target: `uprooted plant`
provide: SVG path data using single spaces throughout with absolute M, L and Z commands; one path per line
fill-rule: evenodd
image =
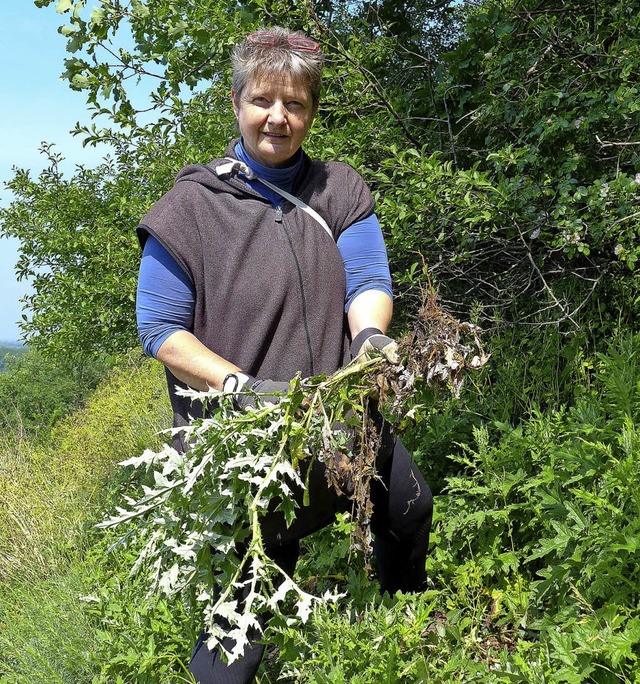
M 355 529 L 351 544 L 367 556 L 370 548 L 371 480 L 376 477 L 374 464 L 378 437 L 371 414 L 372 404 L 395 426 L 419 409 L 422 390 L 445 387 L 458 396 L 464 371 L 482 367 L 488 358 L 482 348 L 476 326 L 456 321 L 438 306 L 434 292 L 427 295 L 413 328 L 399 343 L 402 364 L 392 364 L 382 357 L 358 359 L 330 376 L 292 379 L 288 393 L 277 403 L 262 402 L 242 413 L 234 410 L 231 396 L 217 391 L 188 394 L 209 406 L 206 416 L 183 429 L 190 447 L 185 454 L 168 447 L 159 452 L 148 451 L 121 464 L 149 470 L 154 484 L 144 485 L 141 499 L 126 498 L 126 505 L 99 527 L 109 527 L 129 523 L 128 538 L 137 537 L 145 544 L 131 572 L 143 569 L 150 574 L 150 593 L 182 594 L 202 611 L 210 649 L 220 645 L 231 662 L 241 655 L 250 638 L 262 633 L 265 615 L 271 616 L 272 624 L 305 622 L 314 604 L 337 595 L 315 596 L 305 591 L 267 555 L 261 522 L 268 510 L 280 512 L 291 525 L 298 507 L 307 503 L 305 477 L 314 458 L 323 463 L 328 485 L 352 500 Z

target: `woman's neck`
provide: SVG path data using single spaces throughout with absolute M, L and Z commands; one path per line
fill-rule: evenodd
M 302 165 L 302 152 L 300 149 L 291 159 L 292 163 L 288 166 L 280 168 L 265 167 L 251 157 L 240 140 L 235 146 L 235 151 L 237 158 L 247 164 L 253 172 L 257 174 L 259 177 L 269 181 L 286 190 L 290 190 L 299 172 Z

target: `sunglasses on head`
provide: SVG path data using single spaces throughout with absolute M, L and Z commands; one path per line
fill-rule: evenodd
M 282 39 L 274 34 L 266 32 L 258 32 L 247 35 L 247 39 L 251 44 L 261 46 L 276 46 L 280 44 Z M 303 37 L 288 36 L 286 40 L 288 44 L 292 49 L 311 52 L 315 52 L 319 51 L 319 44 L 313 40 Z

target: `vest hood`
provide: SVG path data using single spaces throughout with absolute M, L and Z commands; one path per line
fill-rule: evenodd
M 235 196 L 246 195 L 247 193 L 263 198 L 260 194 L 256 192 L 240 179 L 226 175 L 221 178 L 216 174 L 216 168 L 227 163 L 225 159 L 218 158 L 206 165 L 202 164 L 192 164 L 185 167 L 176 176 L 175 183 L 187 181 L 196 183 L 210 190 L 217 191 L 223 190 Z M 293 189 L 304 185 L 312 165 L 310 158 L 302 150 L 302 165 Z M 235 148 L 240 139 L 236 139 L 225 149 L 225 157 L 231 159 L 237 159 Z

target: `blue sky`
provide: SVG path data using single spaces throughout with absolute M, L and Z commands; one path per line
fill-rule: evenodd
M 60 80 L 65 56 L 65 40 L 56 29 L 65 22 L 64 17 L 57 14 L 53 5 L 38 10 L 31 0 L 3 0 L 0 4 L 0 25 L 2 27 L 0 45 L 0 202 L 4 207 L 10 200 L 10 194 L 3 185 L 12 175 L 12 166 L 33 170 L 32 177 L 43 168 L 43 158 L 38 151 L 42 141 L 55 143 L 57 151 L 66 156 L 66 167 L 71 173 L 76 163 L 94 166 L 105 152 L 91 148 L 83 149 L 80 140 L 68 134 L 77 122 L 90 123 L 90 115 L 86 110 L 83 93 L 73 92 Z M 22 305 L 19 301 L 28 290 L 28 283 L 16 281 L 14 269 L 19 245 L 16 240 L 1 239 L 0 244 L 0 341 L 16 341 L 19 336 L 17 321 L 22 317 Z

